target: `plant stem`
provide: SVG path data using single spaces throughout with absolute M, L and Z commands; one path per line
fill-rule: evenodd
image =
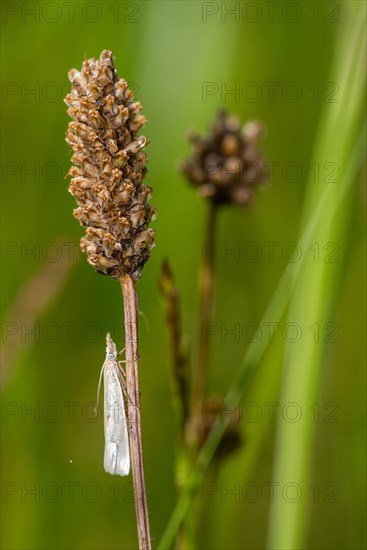
M 140 397 L 138 367 L 138 326 L 137 322 L 138 308 L 138 300 L 135 282 L 130 275 L 124 275 L 120 280 L 124 301 L 125 344 L 126 348 L 126 377 L 128 416 L 129 437 L 131 462 L 135 500 L 135 505 L 139 547 L 140 550 L 151 550 L 149 521 L 144 474 L 140 407 Z
M 190 472 L 195 466 L 195 462 L 205 438 L 201 412 L 207 389 L 209 350 L 209 342 L 207 338 L 203 339 L 204 329 L 212 321 L 214 291 L 215 265 L 214 257 L 215 251 L 215 233 L 217 214 L 217 208 L 215 204 L 210 202 L 207 216 L 204 240 L 203 244 L 202 265 L 199 277 L 199 297 L 200 301 L 198 319 L 197 359 L 192 378 L 192 387 L 190 416 L 187 420 L 186 441 L 186 447 L 181 449 L 180 463 L 185 473 L 184 477 L 180 478 L 181 484 L 180 488 L 181 498 L 185 497 L 190 488 Z M 199 502 L 192 506 L 191 515 L 186 520 L 185 525 L 178 531 L 176 539 L 176 548 L 182 548 L 195 547 L 201 514 Z
M 192 414 L 196 419 L 195 423 L 197 435 L 200 435 L 201 428 L 199 422 L 201 406 L 204 399 L 207 385 L 208 371 L 209 345 L 208 339 L 203 339 L 203 330 L 212 320 L 213 305 L 215 266 L 214 256 L 215 248 L 214 244 L 215 238 L 215 231 L 217 215 L 217 208 L 215 204 L 210 203 L 208 214 L 207 221 L 204 245 L 205 245 L 205 256 L 201 257 L 203 262 L 200 275 L 200 301 L 198 335 L 198 345 L 196 369 L 193 374 L 192 405 Z
M 158 550 L 166 550 L 171 547 L 179 529 L 191 509 L 193 500 L 213 459 L 216 450 L 225 432 L 226 423 L 217 418 L 207 438 L 199 456 L 195 469 L 192 470 L 190 478 L 187 482 L 187 491 L 181 495 L 173 511 L 165 531 L 158 546 Z M 365 135 L 363 130 L 346 165 L 338 195 L 333 203 L 332 198 L 333 188 L 329 187 L 324 188 L 322 195 L 299 241 L 300 250 L 306 250 L 310 242 L 314 241 L 318 224 L 322 223 L 325 209 L 329 208 L 331 217 L 336 214 L 352 184 L 361 165 L 365 148 Z M 261 326 L 270 319 L 279 322 L 284 314 L 289 301 L 304 266 L 307 255 L 303 254 L 299 262 L 288 264 L 259 324 Z M 262 337 L 248 347 L 240 367 L 234 378 L 225 398 L 225 403 L 232 405 L 239 402 L 243 398 L 244 390 L 248 387 L 249 381 L 264 355 L 269 345 L 269 338 Z

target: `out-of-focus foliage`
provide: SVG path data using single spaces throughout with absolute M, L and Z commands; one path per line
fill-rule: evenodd
M 136 547 L 136 531 L 131 479 L 113 478 L 103 472 L 103 421 L 92 414 L 100 368 L 104 360 L 105 333 L 110 330 L 123 348 L 121 292 L 117 283 L 92 271 L 76 245 L 83 232 L 71 215 L 74 201 L 67 192 L 70 151 L 64 140 L 68 119 L 63 99 L 69 89 L 66 72 L 72 67 L 80 68 L 82 61 L 108 48 L 114 52 L 118 73 L 133 85 L 147 117 L 149 168 L 146 182 L 153 186 L 158 218 L 155 222 L 157 244 L 139 282 L 141 379 L 144 453 L 153 545 L 157 545 L 176 501 L 173 474 L 175 434 L 170 393 L 168 336 L 157 281 L 163 259 L 168 256 L 181 294 L 185 333 L 196 337 L 197 272 L 202 260 L 202 239 L 205 205 L 177 171 L 177 164 L 188 155 L 187 129 L 204 131 L 222 107 L 244 119 L 262 119 L 268 130 L 262 146 L 270 164 L 272 180 L 249 211 L 225 209 L 219 218 L 215 320 L 210 337 L 212 363 L 210 377 L 211 394 L 224 394 L 257 330 L 272 332 L 272 324 L 257 326 L 283 272 L 292 258 L 300 232 L 306 187 L 311 178 L 322 187 L 337 185 L 341 158 L 313 158 L 315 141 L 323 123 L 321 112 L 327 103 L 337 110 L 343 85 L 336 80 L 339 30 L 351 23 L 353 10 L 366 11 L 361 2 L 294 2 L 269 6 L 267 2 L 104 2 L 2 2 L 2 280 L 3 346 L 15 338 L 22 344 L 9 367 L 9 379 L 2 395 L 2 547 L 7 548 L 95 550 Z M 264 548 L 270 509 L 280 499 L 296 497 L 273 477 L 275 427 L 281 422 L 291 422 L 298 409 L 277 407 L 281 394 L 283 351 L 298 334 L 312 346 L 327 342 L 319 396 L 300 411 L 316 422 L 316 439 L 313 443 L 312 479 L 300 490 L 311 499 L 305 548 L 363 548 L 363 480 L 364 342 L 364 262 L 364 171 L 362 167 L 345 203 L 349 217 L 339 241 L 314 243 L 298 252 L 320 262 L 335 261 L 337 275 L 331 294 L 333 317 L 321 326 L 317 318 L 308 326 L 302 326 L 303 311 L 284 318 L 270 343 L 259 372 L 240 407 L 249 418 L 241 424 L 244 446 L 229 458 L 216 476 L 210 472 L 199 496 L 208 503 L 200 528 L 200 548 Z M 60 248 L 60 240 L 69 244 L 70 258 L 75 264 L 57 297 L 33 319 L 20 314 L 15 323 L 9 314 L 19 291 L 48 262 L 65 260 L 65 247 Z M 312 301 L 312 284 L 304 289 Z

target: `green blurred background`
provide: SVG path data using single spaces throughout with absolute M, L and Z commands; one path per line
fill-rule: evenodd
M 181 291 L 184 327 L 195 349 L 198 281 L 206 206 L 178 173 L 178 162 L 189 154 L 187 130 L 205 131 L 219 109 L 225 107 L 243 119 L 262 119 L 268 130 L 262 146 L 267 159 L 275 164 L 273 182 L 261 191 L 254 206 L 246 212 L 228 209 L 219 215 L 218 242 L 228 249 L 251 242 L 259 244 L 263 256 L 257 261 L 230 256 L 218 257 L 215 315 L 218 331 L 211 339 L 210 392 L 223 396 L 240 364 L 250 338 L 225 335 L 224 329 L 258 323 L 288 262 L 282 253 L 287 244 L 299 240 L 309 182 L 319 183 L 320 189 L 338 184 L 329 176 L 335 167 L 342 173 L 340 157 L 314 157 L 314 146 L 323 123 L 323 109 L 338 109 L 349 83 L 338 81 L 339 36 L 353 36 L 355 20 L 363 18 L 366 6 L 361 2 L 216 2 L 176 1 L 106 2 L 2 2 L 2 124 L 2 345 L 9 351 L 3 364 L 2 455 L 2 549 L 111 549 L 136 547 L 135 517 L 130 478 L 113 478 L 103 472 L 103 422 L 91 419 L 100 369 L 104 359 L 105 333 L 110 330 L 123 348 L 121 295 L 117 282 L 96 274 L 76 247 L 71 259 L 50 243 L 77 242 L 84 232 L 72 216 L 74 201 L 67 192 L 70 152 L 64 140 L 68 119 L 63 99 L 68 90 L 67 71 L 108 48 L 114 52 L 118 74 L 131 82 L 147 116 L 149 170 L 146 181 L 155 191 L 157 245 L 139 283 L 141 379 L 144 454 L 153 546 L 157 546 L 176 502 L 174 479 L 174 424 L 170 392 L 168 338 L 163 305 L 156 286 L 162 260 L 168 256 Z M 364 548 L 364 348 L 365 340 L 364 285 L 365 169 L 359 165 L 342 209 L 345 222 L 338 237 L 338 216 L 334 221 L 338 262 L 330 264 L 333 287 L 328 294 L 328 319 L 338 328 L 337 341 L 323 346 L 324 319 L 315 318 L 304 326 L 301 311 L 283 320 L 246 394 L 244 403 L 255 402 L 262 412 L 258 422 L 241 422 L 245 445 L 228 459 L 215 478 L 210 472 L 205 480 L 216 484 L 200 526 L 198 548 L 265 548 L 271 509 L 280 501 L 282 485 L 270 504 L 268 484 L 274 479 L 276 427 L 285 420 L 269 421 L 267 402 L 280 402 L 285 341 L 281 328 L 290 320 L 301 327 L 303 345 L 315 346 L 311 324 L 320 322 L 320 343 L 323 353 L 316 398 L 321 416 L 313 424 L 314 434 L 309 478 L 301 491 L 307 500 L 305 533 L 299 549 Z M 49 303 L 32 319 L 23 295 L 18 296 L 45 265 L 53 267 L 43 283 L 52 290 L 54 278 L 69 266 L 71 270 Z M 251 482 L 262 493 L 255 503 L 237 492 Z M 355 142 L 359 131 L 348 127 L 348 117 L 335 137 L 336 143 L 346 131 Z M 332 250 L 319 241 L 321 263 Z M 276 242 L 274 261 L 269 261 L 267 242 Z M 302 415 L 315 415 L 314 401 L 309 401 Z M 312 283 L 303 290 L 312 303 Z M 301 251 L 313 259 L 314 250 Z M 36 335 L 26 332 L 37 324 Z

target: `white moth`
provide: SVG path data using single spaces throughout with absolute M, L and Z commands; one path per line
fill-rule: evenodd
M 119 475 L 124 476 L 129 475 L 130 465 L 129 440 L 123 394 L 123 388 L 125 388 L 125 383 L 123 377 L 123 372 L 117 359 L 118 355 L 115 344 L 108 333 L 106 337 L 106 357 L 102 369 L 99 384 L 99 388 L 103 372 L 104 384 L 104 433 L 105 437 L 104 468 L 107 473 L 114 475 Z

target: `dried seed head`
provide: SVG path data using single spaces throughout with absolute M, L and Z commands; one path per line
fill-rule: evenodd
M 256 186 L 266 180 L 266 172 L 263 158 L 257 146 L 258 142 L 263 130 L 262 126 L 257 122 L 249 122 L 241 128 L 239 120 L 221 110 L 207 137 L 203 139 L 196 135 L 191 135 L 189 139 L 193 144 L 193 156 L 181 166 L 182 171 L 198 189 L 201 195 L 217 204 L 235 204 L 241 206 L 247 206 L 254 198 Z
M 75 218 L 87 228 L 85 237 L 81 238 L 81 249 L 88 255 L 88 261 L 97 271 L 115 278 L 128 274 L 135 279 L 140 278 L 142 267 L 149 257 L 149 253 L 155 242 L 153 230 L 146 227 L 155 216 L 155 209 L 147 203 L 151 195 L 151 188 L 142 183 L 146 170 L 147 155 L 142 151 L 148 140 L 145 136 L 137 136 L 137 132 L 146 124 L 146 118 L 140 114 L 143 105 L 135 101 L 126 81 L 118 78 L 113 61 L 112 52 L 106 50 L 101 53 L 99 60 L 92 58 L 83 62 L 82 71 L 72 69 L 69 73 L 72 89 L 65 99 L 69 114 L 73 120 L 69 123 L 66 141 L 73 148 L 72 167 L 69 172 L 71 179 L 69 191 L 74 196 L 79 207 L 74 212 Z

